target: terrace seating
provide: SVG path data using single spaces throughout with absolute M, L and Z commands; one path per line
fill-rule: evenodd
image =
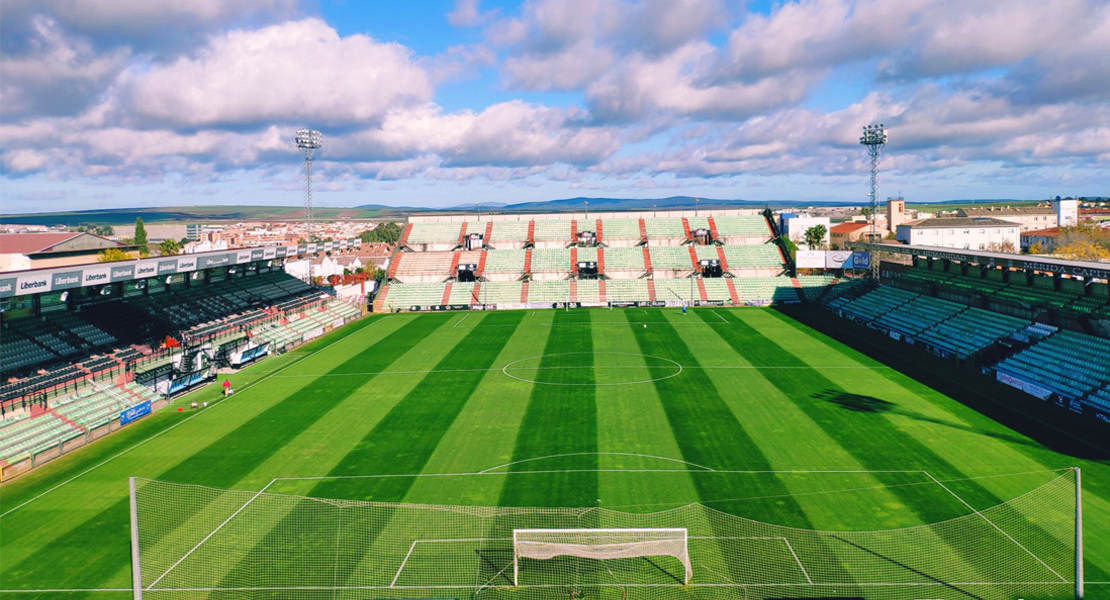
M 729 269 L 760 268 L 783 268 L 782 257 L 777 247 L 770 244 L 753 244 L 751 245 L 723 245 L 723 250 Z
M 384 305 L 387 308 L 406 309 L 413 305 L 437 305 L 441 304 L 443 294 L 446 287 L 446 283 L 434 283 L 402 284 L 396 283 L 389 286 Z
M 549 302 L 566 302 L 570 300 L 570 282 L 563 280 L 545 280 L 543 281 L 533 281 L 529 283 L 528 294 L 528 302 L 546 303 Z
M 871 321 L 913 299 L 918 294 L 887 286 L 883 286 L 853 300 L 845 298 L 839 298 L 830 303 L 830 307 L 861 319 Z
M 641 272 L 647 270 L 644 261 L 642 248 L 638 247 L 609 247 L 604 250 L 605 264 L 605 272 L 611 272 L 628 271 Z M 608 229 L 605 229 L 605 235 L 608 236 Z
M 814 275 L 810 276 L 798 276 L 797 279 L 801 286 L 803 292 L 808 301 L 815 301 L 818 297 L 828 286 L 833 284 L 835 277 L 827 275 Z
M 653 271 L 669 270 L 692 271 L 693 267 L 690 256 L 689 250 L 684 246 L 651 246 L 649 250 Z
M 924 330 L 932 327 L 966 309 L 966 305 L 950 302 L 927 296 L 918 296 L 890 311 L 877 315 L 874 322 L 896 331 L 909 335 L 915 335 Z
M 650 299 L 650 293 L 647 280 L 643 279 L 614 279 L 606 281 L 606 297 L 608 301 L 645 301 Z M 608 263 L 608 250 L 607 252 L 607 265 Z
M 518 281 L 510 282 L 483 282 L 480 289 L 479 296 L 479 302 L 489 304 L 515 304 L 521 302 L 521 290 L 522 284 Z
M 484 268 L 484 273 L 518 273 L 523 274 L 527 252 L 526 250 L 506 249 L 508 250 L 489 250 L 486 255 L 486 261 Z
M 72 426 L 64 420 L 50 413 L 23 419 L 14 424 L 0 430 L 0 460 L 12 464 L 83 434 L 82 430 Z
M 417 222 L 411 224 L 411 230 L 406 241 L 409 245 L 418 244 L 443 243 L 456 245 L 461 229 L 461 223 L 457 221 Z
M 718 246 L 714 245 L 693 245 L 698 261 L 706 260 L 719 260 Z
M 640 240 L 641 236 L 638 219 L 624 218 L 615 218 L 613 219 L 602 219 L 602 225 L 603 229 L 602 240 L 603 243 L 609 240 Z
M 457 282 L 452 285 L 449 297 L 448 304 L 457 305 L 468 305 L 481 302 L 480 298 L 476 299 L 474 296 L 474 283 L 470 282 Z
M 1105 386 L 1110 379 L 1110 361 L 1105 357 L 1110 356 L 1110 340 L 1070 331 L 1063 330 L 1000 362 L 995 368 L 999 371 L 1056 393 L 1063 397 L 1077 399 L 1094 390 Z
M 539 248 L 532 251 L 532 258 L 530 268 L 533 273 L 556 272 L 571 272 L 570 250 L 563 248 Z
M 795 303 L 799 301 L 798 296 L 789 277 L 743 277 L 733 279 L 734 286 L 741 303 L 763 304 L 772 302 Z
M 704 216 L 695 216 L 693 217 L 688 217 L 687 222 L 689 227 L 692 232 L 698 229 L 710 229 L 708 217 Z
M 405 252 L 399 258 L 398 267 L 394 275 L 400 279 L 413 276 L 435 276 L 445 278 L 450 275 L 454 275 L 450 271 L 454 255 L 453 252 Z
M 503 242 L 517 242 L 522 243 L 527 242 L 528 232 L 528 221 L 494 221 L 491 233 L 491 240 L 485 240 L 486 243 L 496 245 Z
M 586 303 L 600 303 L 599 285 L 597 280 L 579 280 L 576 286 L 576 301 Z
M 644 219 L 645 228 L 649 242 L 653 240 L 668 239 L 685 239 L 686 235 L 683 227 L 681 218 L 648 218 Z
M 534 241 L 563 242 L 570 243 L 571 235 L 570 221 L 561 219 L 544 219 L 535 221 L 535 225 L 533 235 Z
M 706 292 L 706 299 L 712 301 L 721 301 L 731 304 L 731 296 L 725 279 L 721 278 L 705 278 L 703 282 Z
M 921 340 L 938 348 L 952 353 L 960 359 L 966 358 L 1003 338 L 1010 336 L 1030 324 L 1027 320 L 977 308 L 969 308 L 930 328 L 923 331 L 918 336 Z
M 764 217 L 757 215 L 733 215 L 713 217 L 716 228 L 721 237 L 770 237 L 771 233 Z
M 662 279 L 656 278 L 654 282 L 656 293 L 656 299 L 662 301 L 675 300 L 692 303 L 701 299 L 699 290 L 696 278 L 684 278 Z
M 598 248 L 594 247 L 583 247 L 581 248 L 577 248 L 576 252 L 577 262 L 598 262 Z

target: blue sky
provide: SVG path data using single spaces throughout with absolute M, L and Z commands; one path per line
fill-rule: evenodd
M 891 134 L 884 160 L 884 196 L 900 192 L 910 200 L 1110 195 L 1110 4 L 1102 0 L 864 0 L 736 1 L 714 0 L 436 0 L 423 2 L 260 0 L 98 0 L 73 4 L 65 0 L 9 0 L 0 9 L 0 213 L 190 204 L 300 204 L 300 160 L 291 140 L 298 126 L 322 129 L 326 139 L 316 164 L 318 204 L 332 206 L 370 204 L 447 206 L 470 202 L 519 202 L 575 196 L 658 197 L 677 195 L 765 200 L 861 201 L 866 195 L 866 162 L 856 139 L 863 124 L 885 122 Z

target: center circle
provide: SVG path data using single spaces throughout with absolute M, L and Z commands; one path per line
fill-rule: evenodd
M 673 360 L 661 357 L 636 353 L 602 352 L 570 352 L 535 356 L 516 360 L 505 365 L 502 369 L 503 374 L 515 380 L 533 384 L 567 386 L 606 386 L 644 384 L 672 378 L 680 374 L 683 369 L 682 365 Z

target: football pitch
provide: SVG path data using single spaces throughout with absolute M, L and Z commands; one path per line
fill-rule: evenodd
M 489 538 L 459 534 L 432 541 L 414 532 L 403 563 L 382 568 L 392 589 L 333 596 L 333 591 L 250 591 L 281 580 L 291 588 L 320 579 L 316 573 L 252 573 L 270 542 L 326 556 L 314 532 L 319 524 L 299 497 L 430 505 L 604 509 L 594 513 L 647 515 L 697 506 L 700 520 L 739 518 L 768 525 L 768 535 L 717 536 L 713 550 L 774 571 L 757 577 L 728 560 L 695 564 L 692 581 L 721 586 L 734 598 L 774 596 L 745 587 L 767 581 L 806 583 L 836 577 L 835 568 L 784 542 L 788 529 L 840 532 L 850 546 L 852 532 L 879 531 L 964 519 L 976 527 L 938 533 L 953 556 L 936 559 L 960 564 L 968 579 L 901 593 L 906 598 L 983 598 L 976 574 L 1020 561 L 1015 577 L 1050 584 L 1071 580 L 1054 559 L 993 526 L 991 507 L 1032 496 L 1075 467 L 1082 468 L 1087 598 L 1110 598 L 1110 473 L 1105 450 L 1054 431 L 1051 436 L 1024 435 L 884 363 L 884 356 L 867 356 L 773 309 L 631 309 L 374 315 L 229 377 L 238 392 L 224 401 L 215 385 L 188 395 L 150 417 L 0 487 L 0 593 L 11 598 L 127 598 L 131 592 L 128 477 L 150 478 L 163 493 L 156 509 L 169 523 L 193 523 L 207 534 L 151 566 L 143 580 L 154 589 L 184 589 L 202 580 L 220 588 L 240 586 L 237 593 L 201 591 L 179 597 L 407 597 L 405 582 L 424 591 L 445 585 L 437 597 L 463 597 L 449 585 L 484 569 L 492 582 L 507 569 L 503 549 L 490 550 Z M 673 586 L 674 568 L 577 575 L 593 581 Z M 272 505 L 293 502 L 268 523 L 243 509 L 264 489 Z M 337 588 L 359 576 L 359 560 L 344 568 L 323 559 L 317 566 Z M 369 526 L 402 512 L 405 508 L 355 503 Z M 295 512 L 302 517 L 300 539 L 274 537 L 273 532 Z M 451 573 L 453 556 L 476 562 Z M 1033 519 L 1031 512 L 1009 510 L 1010 520 Z M 423 521 L 418 510 L 406 521 L 415 532 Z M 188 404 L 208 400 L 210 407 L 193 413 Z M 909 580 L 930 582 L 931 573 L 915 572 Z M 983 543 L 993 527 L 1005 538 Z M 532 598 L 502 587 L 506 598 Z M 531 580 L 542 586 L 543 572 L 529 572 Z

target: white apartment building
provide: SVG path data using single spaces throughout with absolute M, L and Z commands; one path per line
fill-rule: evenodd
M 979 250 L 999 250 L 1008 243 L 1013 252 L 1019 252 L 1021 245 L 1021 229 L 1019 224 L 1001 219 L 982 217 L 969 218 L 965 217 L 939 217 L 906 223 L 898 226 L 896 236 L 899 241 L 910 245 Z
M 1058 218 L 1056 209 L 1050 206 L 1022 206 L 1018 207 L 1006 206 L 989 206 L 980 208 L 969 208 L 961 209 L 957 212 L 957 216 L 973 218 L 981 217 L 998 219 L 1018 224 L 1022 232 L 1040 230 L 1058 226 Z

